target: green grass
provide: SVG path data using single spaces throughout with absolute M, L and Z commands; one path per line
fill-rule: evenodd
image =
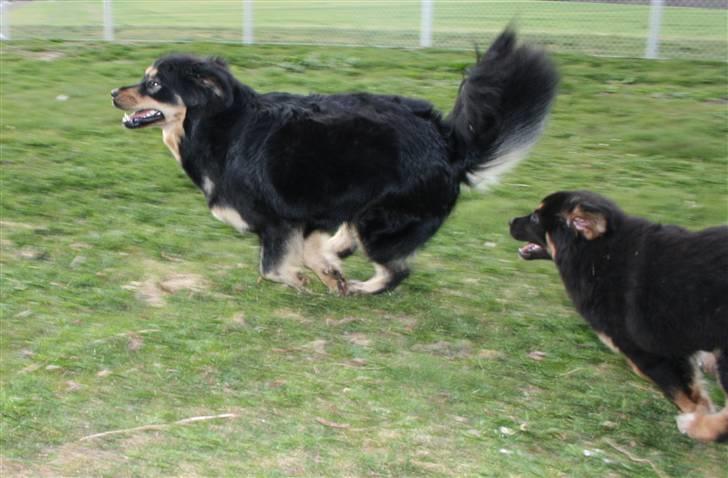
M 487 42 L 514 18 L 529 37 L 559 51 L 576 51 L 603 55 L 641 57 L 644 53 L 648 25 L 649 5 L 635 5 L 532 0 L 511 1 L 437 0 L 434 7 L 434 46 L 471 49 L 473 44 Z M 419 45 L 420 1 L 341 0 L 254 0 L 255 39 L 263 43 L 317 43 L 415 47 Z M 240 42 L 242 33 L 242 0 L 189 1 L 172 3 L 166 1 L 112 0 L 116 40 L 172 41 L 193 40 Z M 11 8 L 9 19 L 13 38 L 101 39 L 103 35 L 101 0 L 30 1 Z M 725 61 L 728 50 L 728 9 L 665 7 L 662 22 L 660 53 L 667 58 L 700 58 Z
M 633 213 L 695 229 L 728 221 L 726 64 L 557 57 L 563 80 L 550 124 L 532 156 L 488 194 L 465 193 L 447 224 L 414 260 L 414 275 L 393 293 L 376 297 L 335 297 L 315 283 L 313 293 L 303 294 L 257 278 L 257 239 L 240 236 L 211 217 L 200 194 L 191 185 L 163 145 L 158 131 L 126 131 L 109 100 L 110 89 L 136 81 L 157 55 L 173 50 L 225 56 L 238 77 L 260 91 L 326 92 L 361 90 L 425 97 L 448 111 L 470 54 L 460 52 L 258 46 L 250 48 L 204 44 L 142 46 L 15 42 L 3 45 L 0 67 L 2 338 L 0 350 L 2 476 L 505 476 L 654 477 L 654 468 L 623 453 L 648 460 L 665 476 L 718 477 L 725 473 L 725 447 L 698 444 L 677 433 L 674 409 L 650 384 L 633 375 L 623 360 L 603 347 L 571 307 L 552 264 L 519 261 L 507 230 L 507 219 L 532 209 L 544 195 L 557 189 L 586 188 L 607 194 Z M 237 417 L 78 441 L 89 434 L 231 412 Z M 166 294 L 164 306 L 150 306 L 144 298 L 175 276 L 198 280 L 196 287 Z M 359 256 L 346 261 L 350 277 L 366 278 L 372 270 Z M 533 350 L 547 353 L 541 361 L 528 357 Z M 715 400 L 723 400 L 711 381 Z

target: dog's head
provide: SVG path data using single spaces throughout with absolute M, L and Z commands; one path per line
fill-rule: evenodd
M 187 114 L 194 109 L 211 115 L 232 105 L 235 80 L 223 60 L 216 58 L 205 59 L 184 55 L 170 55 L 161 58 L 146 70 L 140 83 L 115 89 L 111 93 L 113 105 L 127 112 L 124 116 L 123 123 L 126 128 L 140 128 L 154 125 L 163 127 L 184 121 Z
M 532 213 L 526 216 L 513 218 L 510 222 L 511 237 L 528 243 L 519 249 L 519 256 L 526 260 L 543 259 L 555 259 L 561 249 L 576 241 L 596 241 L 611 232 L 614 228 L 619 209 L 613 202 L 597 194 L 586 191 L 555 192 L 546 197 Z

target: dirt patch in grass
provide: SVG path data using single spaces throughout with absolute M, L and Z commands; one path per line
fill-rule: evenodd
M 412 347 L 412 350 L 416 352 L 422 352 L 440 356 L 444 356 L 450 358 L 468 358 L 472 353 L 472 343 L 467 340 L 459 340 L 457 341 L 440 341 L 429 344 L 418 344 Z
M 142 281 L 133 281 L 123 286 L 124 289 L 135 291 L 135 295 L 138 300 L 152 307 L 164 307 L 166 304 L 166 297 L 183 292 L 194 293 L 206 292 L 209 288 L 209 283 L 203 276 L 194 273 L 178 272 L 169 271 L 168 266 L 156 263 L 150 261 L 147 270 L 162 270 L 159 272 L 151 272 L 149 276 Z

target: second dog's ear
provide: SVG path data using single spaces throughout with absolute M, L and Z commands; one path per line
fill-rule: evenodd
M 593 240 L 603 235 L 607 230 L 607 219 L 601 212 L 589 210 L 585 207 L 581 205 L 577 205 L 572 211 L 566 214 L 566 220 L 568 225 L 573 228 L 588 240 Z

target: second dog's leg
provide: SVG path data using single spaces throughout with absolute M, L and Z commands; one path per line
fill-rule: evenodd
M 728 357 L 725 349 L 717 352 L 717 374 L 720 383 L 726 396 L 726 404 L 722 410 L 716 413 L 707 413 L 696 410 L 694 413 L 685 413 L 677 417 L 677 424 L 680 431 L 695 439 L 706 442 L 719 441 L 728 441 Z

